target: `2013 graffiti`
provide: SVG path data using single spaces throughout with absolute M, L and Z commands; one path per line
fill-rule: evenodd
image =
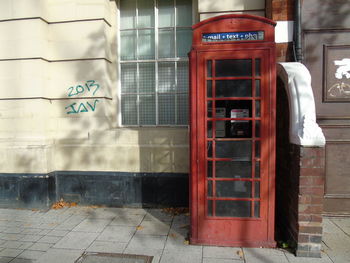
M 69 97 L 75 96 L 85 92 L 87 89 L 87 92 L 92 92 L 93 97 L 97 91 L 100 87 L 100 85 L 93 80 L 87 80 L 84 86 L 82 85 L 78 85 L 74 87 L 69 87 L 68 90 L 69 91 L 68 96 Z
M 92 92 L 92 96 L 94 96 L 97 91 L 99 90 L 100 86 L 95 80 L 88 80 L 83 84 L 85 85 L 78 85 L 74 87 L 69 87 L 68 90 L 68 97 L 71 97 L 76 96 L 85 92 Z M 91 111 L 94 112 L 96 108 L 96 104 L 100 100 L 96 99 L 92 101 L 80 102 L 82 103 L 78 104 L 74 102 L 64 108 L 67 110 L 66 114 L 72 114 L 83 113 Z

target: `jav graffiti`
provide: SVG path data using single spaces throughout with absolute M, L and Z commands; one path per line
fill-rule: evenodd
M 91 111 L 95 111 L 96 107 L 96 104 L 99 100 L 96 99 L 91 105 L 89 102 L 86 102 L 86 104 L 83 102 L 79 104 L 79 106 L 78 107 L 76 102 L 75 104 L 75 102 L 71 104 L 64 108 L 67 110 L 68 109 L 70 110 L 66 112 L 68 113 L 66 114 L 73 114 L 87 112 L 90 110 Z
M 86 94 L 90 93 L 93 96 L 95 96 L 96 92 L 99 90 L 100 86 L 95 80 L 88 80 L 83 84 L 85 85 L 78 85 L 74 87 L 74 86 L 68 88 L 68 97 L 73 97 L 84 93 Z M 100 100 L 96 99 L 95 100 L 85 101 L 79 103 L 75 102 L 74 102 L 69 105 L 65 107 L 66 110 L 66 114 L 74 114 L 95 111 L 97 103 Z

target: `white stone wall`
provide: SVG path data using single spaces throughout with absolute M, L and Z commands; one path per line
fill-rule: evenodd
M 210 0 L 198 0 L 198 7 L 199 17 L 200 21 L 214 16 L 233 13 L 240 14 L 250 14 L 254 15 L 265 16 L 265 0 L 214 0 L 216 1 Z
M 117 24 L 118 10 L 116 1 L 102 0 L 0 0 L 0 7 L 0 97 L 0 173 L 45 173 L 58 170 L 145 172 L 188 172 L 189 156 L 187 127 L 177 128 L 127 128 L 117 127 L 120 122 L 119 99 Z M 197 20 L 226 13 L 250 13 L 264 15 L 264 0 L 197 0 L 194 4 Z M 99 88 L 94 93 L 94 84 L 98 84 Z M 67 113 L 71 111 L 80 113 Z

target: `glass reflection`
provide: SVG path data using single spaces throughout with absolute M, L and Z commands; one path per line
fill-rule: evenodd
M 249 161 L 216 161 L 215 164 L 215 176 L 218 178 L 251 178 L 252 167 L 251 166 L 252 163 Z
M 216 202 L 216 210 L 215 212 L 217 217 L 250 217 L 251 215 L 251 206 L 252 202 L 248 201 L 233 201 L 219 200 L 217 201 Z
M 260 163 L 261 162 L 257 161 L 255 163 L 255 178 L 260 178 Z
M 261 60 L 259 59 L 255 59 L 255 74 L 256 76 L 260 76 L 261 74 L 260 66 L 261 62 L 260 64 Z
M 212 77 L 212 62 L 213 61 L 209 60 L 207 62 L 207 77 Z
M 256 92 L 255 96 L 257 97 L 260 97 L 261 96 L 260 91 L 260 80 L 255 80 L 255 94 Z
M 259 218 L 260 216 L 260 202 L 254 202 L 254 216 L 255 218 Z
M 218 77 L 235 77 L 252 76 L 252 60 L 250 59 L 230 59 L 228 60 L 216 60 L 215 67 L 215 76 Z
M 250 161 L 251 159 L 251 141 L 216 141 L 216 157 L 219 158 L 232 158 L 238 161 Z
M 254 194 L 255 199 L 256 198 L 260 198 L 260 182 L 255 182 L 255 186 L 254 186 L 255 188 L 254 191 L 255 189 Z
M 258 158 L 260 158 L 260 141 L 256 141 L 255 144 L 255 156 Z
M 210 98 L 212 97 L 212 82 L 213 81 L 209 80 L 207 82 L 207 97 Z
M 212 172 L 213 168 L 212 161 L 207 161 L 207 177 L 209 178 L 213 177 L 212 176 L 213 170 Z
M 208 184 L 207 187 L 208 185 L 207 189 L 207 193 L 208 197 L 212 197 L 213 195 L 212 181 L 207 181 Z
M 255 102 L 256 110 L 256 114 L 255 112 L 256 116 L 256 117 L 260 117 L 261 116 L 260 103 L 261 105 L 260 100 L 256 100 Z
M 216 181 L 216 196 L 218 197 L 239 198 L 251 198 L 252 194 L 251 189 L 252 191 L 251 182 L 249 181 Z
M 214 83 L 216 83 L 216 87 L 215 96 L 218 97 L 251 97 L 252 95 L 252 80 L 218 80 Z

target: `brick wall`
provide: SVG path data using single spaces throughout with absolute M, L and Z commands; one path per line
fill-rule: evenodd
M 320 256 L 322 237 L 322 218 L 323 206 L 324 184 L 325 149 L 322 147 L 300 147 L 300 168 L 299 194 L 298 217 L 299 228 L 298 239 L 297 256 L 321 257 Z
M 275 21 L 292 21 L 294 18 L 294 0 L 266 0 L 266 11 L 267 17 Z M 292 41 L 288 43 L 276 43 L 276 56 L 277 62 L 295 61 L 294 60 Z
M 266 1 L 266 8 L 268 17 L 274 20 L 278 21 L 282 21 L 293 20 L 294 10 L 294 0 L 270 0 Z
M 322 237 L 322 219 L 323 205 L 324 183 L 324 165 L 325 161 L 324 156 L 325 152 L 323 147 L 305 147 L 289 143 L 289 118 L 288 104 L 288 99 L 282 82 L 278 79 L 277 84 L 277 127 L 276 140 L 277 142 L 276 155 L 276 240 L 286 242 L 295 247 L 296 256 L 313 257 L 320 257 Z

